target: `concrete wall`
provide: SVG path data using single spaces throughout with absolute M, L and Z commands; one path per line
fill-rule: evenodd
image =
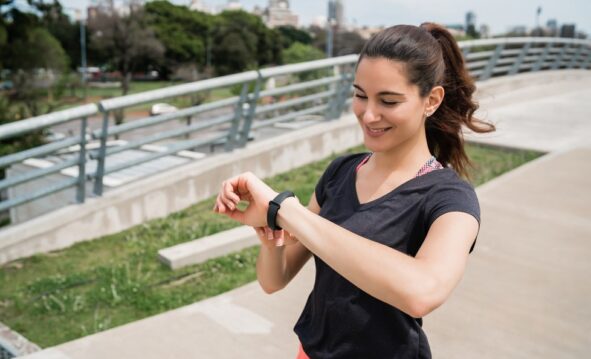
M 363 135 L 354 116 L 349 114 L 338 120 L 328 121 L 257 143 L 249 143 L 246 147 L 191 163 L 106 192 L 103 197 L 87 199 L 86 203 L 69 205 L 26 222 L 11 226 L 0 231 L 0 264 L 31 255 L 67 247 L 75 243 L 122 231 L 151 219 L 167 216 L 217 194 L 221 182 L 227 178 L 250 170 L 261 179 L 299 167 L 362 143 Z

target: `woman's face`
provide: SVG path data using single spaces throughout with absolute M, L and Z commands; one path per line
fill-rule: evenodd
M 402 63 L 382 58 L 370 58 L 364 57 L 358 65 L 354 83 L 353 110 L 363 130 L 365 146 L 372 152 L 386 152 L 396 147 L 400 144 L 424 132 L 424 123 L 427 104 L 427 98 L 420 98 L 418 86 L 409 83 L 405 74 L 405 69 Z M 370 129 L 387 129 L 372 133 Z

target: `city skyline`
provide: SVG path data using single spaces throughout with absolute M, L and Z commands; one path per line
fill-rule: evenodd
M 434 0 L 424 0 L 419 3 L 412 0 L 372 0 L 364 1 L 344 0 L 345 8 L 345 21 L 357 26 L 387 26 L 404 23 L 417 25 L 425 21 L 432 21 L 444 24 L 463 24 L 466 12 L 471 11 L 475 13 L 477 27 L 483 24 L 488 24 L 492 35 L 506 32 L 516 26 L 526 26 L 529 30 L 535 26 L 536 9 L 540 6 L 542 10 L 540 17 L 540 24 L 545 25 L 547 20 L 555 19 L 559 25 L 566 24 L 576 24 L 576 29 L 591 36 L 591 22 L 588 16 L 591 11 L 591 2 L 587 0 L 570 0 L 567 7 L 564 2 L 555 1 L 525 0 L 518 2 L 507 0 L 487 1 L 449 0 L 444 3 Z M 308 25 L 320 16 L 327 17 L 328 0 L 291 0 L 290 5 L 293 12 L 299 16 L 300 25 Z M 266 7 L 269 0 L 241 0 L 244 10 L 251 11 L 255 5 Z M 90 4 L 90 0 L 60 0 L 64 6 L 81 8 Z M 218 7 L 226 4 L 228 0 L 202 0 L 205 4 Z M 178 5 L 188 5 L 191 0 L 172 0 L 171 2 Z

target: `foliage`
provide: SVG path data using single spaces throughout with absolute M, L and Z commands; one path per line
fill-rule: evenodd
M 303 62 L 316 60 L 324 58 L 325 56 L 323 52 L 312 46 L 304 44 L 299 42 L 295 42 L 288 48 L 284 50 L 282 56 L 282 60 L 284 64 L 290 64 Z
M 143 8 L 129 5 L 129 14 L 122 15 L 110 8 L 106 8 L 100 11 L 89 21 L 88 26 L 92 32 L 91 41 L 93 46 L 109 55 L 111 66 L 121 72 L 123 78 L 122 85 L 122 91 L 124 95 L 128 93 L 132 72 L 141 68 L 145 69 L 149 68 L 149 63 L 153 61 L 158 62 L 162 59 L 165 49 L 155 36 L 153 30 L 146 25 L 146 20 Z
M 161 41 L 165 48 L 165 58 L 160 67 L 160 72 L 167 78 L 174 71 L 176 67 L 182 64 L 191 63 L 197 64 L 202 70 L 206 63 L 206 53 L 209 36 L 213 20 L 212 16 L 207 14 L 195 11 L 191 11 L 185 6 L 175 5 L 167 1 L 159 1 L 148 2 L 145 7 L 147 18 L 147 24 L 153 28 L 157 38 Z
M 312 36 L 309 32 L 302 30 L 296 28 L 292 26 L 281 26 L 277 27 L 277 31 L 281 34 L 282 42 L 282 46 L 284 49 L 288 48 L 297 42 L 307 45 L 311 45 L 313 40 Z
M 260 67 L 266 65 L 278 64 L 281 59 L 281 37 L 277 31 L 267 28 L 259 17 L 242 11 L 225 11 L 215 19 L 212 33 L 213 43 L 217 45 L 212 49 L 213 61 L 216 65 L 216 74 L 223 75 L 241 72 L 247 69 Z
M 338 31 L 333 34 L 333 56 L 342 56 L 350 54 L 360 53 L 366 41 L 362 36 L 355 32 L 347 31 Z M 313 46 L 324 52 L 326 48 L 327 38 L 326 29 L 315 26 L 309 27 L 309 30 L 314 36 Z

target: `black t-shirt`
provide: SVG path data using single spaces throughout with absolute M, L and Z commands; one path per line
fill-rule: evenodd
M 452 168 L 437 169 L 405 182 L 384 196 L 363 204 L 359 203 L 355 188 L 356 166 L 370 153 L 359 153 L 340 156 L 331 162 L 317 184 L 315 191 L 318 202 L 321 207 L 320 216 L 363 237 L 376 241 L 414 257 L 422 244 L 431 225 L 438 216 L 451 211 L 461 211 L 471 214 L 480 222 L 480 211 L 478 199 L 472 185 L 459 177 Z M 315 282 L 302 313 L 294 328 L 307 355 L 312 359 L 362 359 L 431 358 L 428 341 L 422 329 L 422 318 L 414 318 L 394 307 L 369 295 L 350 282 L 314 255 L 316 270 Z

